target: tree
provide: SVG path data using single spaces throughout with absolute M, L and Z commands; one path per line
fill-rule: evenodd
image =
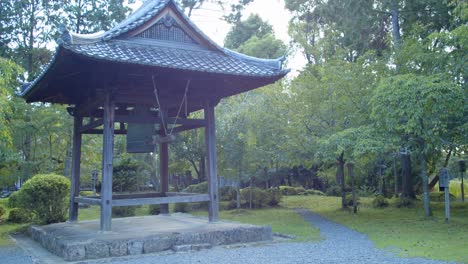
M 273 34 L 273 30 L 271 25 L 264 21 L 257 15 L 251 15 L 244 21 L 240 21 L 234 25 L 234 26 L 227 34 L 223 45 L 227 48 L 236 50 L 237 49 L 251 38 L 255 36 L 260 39 L 268 35 L 269 34 Z
M 124 4 L 124 0 L 71 0 L 64 2 L 61 8 L 62 12 L 61 19 L 54 23 L 58 26 L 58 23 L 63 23 L 69 27 L 74 32 L 83 34 L 90 33 L 94 33 L 103 30 L 107 30 L 117 23 L 125 19 L 130 10 L 131 9 Z M 135 0 L 130 0 L 129 3 L 135 2 Z
M 423 186 L 424 200 L 424 204 L 426 216 L 430 216 L 429 200 L 428 179 L 426 167 L 427 165 L 427 155 L 434 152 L 442 146 L 445 140 L 444 138 L 449 131 L 447 129 L 451 119 L 459 118 L 463 113 L 460 109 L 463 109 L 464 99 L 463 90 L 448 77 L 440 74 L 427 76 L 410 74 L 406 74 L 386 78 L 381 81 L 374 94 L 371 100 L 372 108 L 372 116 L 376 125 L 379 129 L 403 138 L 407 138 L 410 145 L 408 147 L 417 151 L 419 157 L 421 168 L 421 178 Z

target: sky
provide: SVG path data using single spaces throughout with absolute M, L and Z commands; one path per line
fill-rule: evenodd
M 243 13 L 243 19 L 247 18 L 251 14 L 257 14 L 264 20 L 268 21 L 272 25 L 276 37 L 281 40 L 288 46 L 291 40 L 288 34 L 288 23 L 292 16 L 290 12 L 284 8 L 284 0 L 253 0 L 255 1 L 247 6 Z M 222 20 L 222 16 L 228 13 L 221 9 L 221 7 L 213 3 L 206 3 L 198 10 L 192 12 L 191 20 L 208 36 L 218 44 L 223 47 L 224 38 L 230 29 L 229 24 Z M 287 63 L 287 67 L 292 69 L 294 75 L 307 63 L 303 55 L 299 52 L 290 55 Z M 134 11 L 137 7 L 141 5 L 141 0 L 131 6 Z

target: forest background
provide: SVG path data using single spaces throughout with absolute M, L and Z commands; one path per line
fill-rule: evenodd
M 294 185 L 326 191 L 345 181 L 344 166 L 348 161 L 354 163 L 358 189 L 363 193 L 380 193 L 388 196 L 398 193 L 407 198 L 423 193 L 426 199 L 440 168 L 449 167 L 453 177 L 458 177 L 457 160 L 466 158 L 468 143 L 467 62 L 468 26 L 468 2 L 461 0 L 285 0 L 285 7 L 292 15 L 289 25 L 290 44 L 276 38 L 272 26 L 257 15 L 242 16 L 253 0 L 178 0 L 188 16 L 208 3 L 216 3 L 226 10 L 224 20 L 232 26 L 224 41 L 225 47 L 256 57 L 274 58 L 289 54 L 294 50 L 301 52 L 308 63 L 298 73 L 272 85 L 223 100 L 216 109 L 218 164 L 220 176 L 265 188 L 281 185 Z M 11 186 L 19 179 L 26 180 L 35 174 L 52 172 L 69 176 L 71 167 L 72 120 L 64 106 L 37 103 L 27 104 L 17 96 L 22 83 L 33 80 L 50 60 L 54 51 L 49 47 L 59 35 L 60 24 L 77 33 L 91 33 L 110 28 L 131 13 L 127 0 L 73 0 L 63 1 L 41 0 L 0 0 L 0 186 Z M 170 175 L 189 175 L 198 182 L 205 179 L 205 146 L 202 129 L 182 133 L 170 147 Z M 130 161 L 138 165 L 137 186 L 152 184 L 157 188 L 158 154 L 126 154 L 125 137 L 115 136 L 116 164 Z M 91 171 L 101 168 L 102 136 L 86 135 L 83 140 L 82 183 L 91 183 Z

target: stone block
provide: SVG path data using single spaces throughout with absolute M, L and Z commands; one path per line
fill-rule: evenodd
M 175 241 L 173 238 L 169 237 L 154 237 L 156 238 L 151 238 L 144 241 L 143 250 L 144 253 L 152 253 L 159 252 L 170 249 L 173 245 Z
M 103 242 L 94 242 L 90 243 L 85 246 L 86 256 L 87 259 L 92 259 L 109 257 L 109 246 L 107 243 Z
M 143 252 L 143 241 L 138 240 L 128 241 L 128 255 L 135 255 L 142 254 Z
M 128 254 L 127 248 L 128 246 L 126 241 L 114 241 L 109 243 L 109 255 L 112 257 L 124 256 Z

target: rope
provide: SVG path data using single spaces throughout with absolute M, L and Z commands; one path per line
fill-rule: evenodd
M 172 135 L 173 130 L 175 127 L 179 118 L 180 113 L 185 102 L 185 113 L 187 116 L 187 97 L 188 89 L 190 85 L 191 81 L 191 79 L 190 78 L 187 82 L 185 89 L 184 95 L 183 97 L 180 105 L 175 119 L 173 124 L 169 135 Z
M 154 79 L 154 75 L 152 75 L 152 81 L 154 89 L 154 93 L 156 100 L 159 112 L 159 116 L 160 116 L 163 129 L 164 129 L 165 135 L 167 135 L 167 130 L 166 125 L 163 114 L 161 111 L 161 105 L 159 100 L 158 91 L 156 87 L 156 84 Z

